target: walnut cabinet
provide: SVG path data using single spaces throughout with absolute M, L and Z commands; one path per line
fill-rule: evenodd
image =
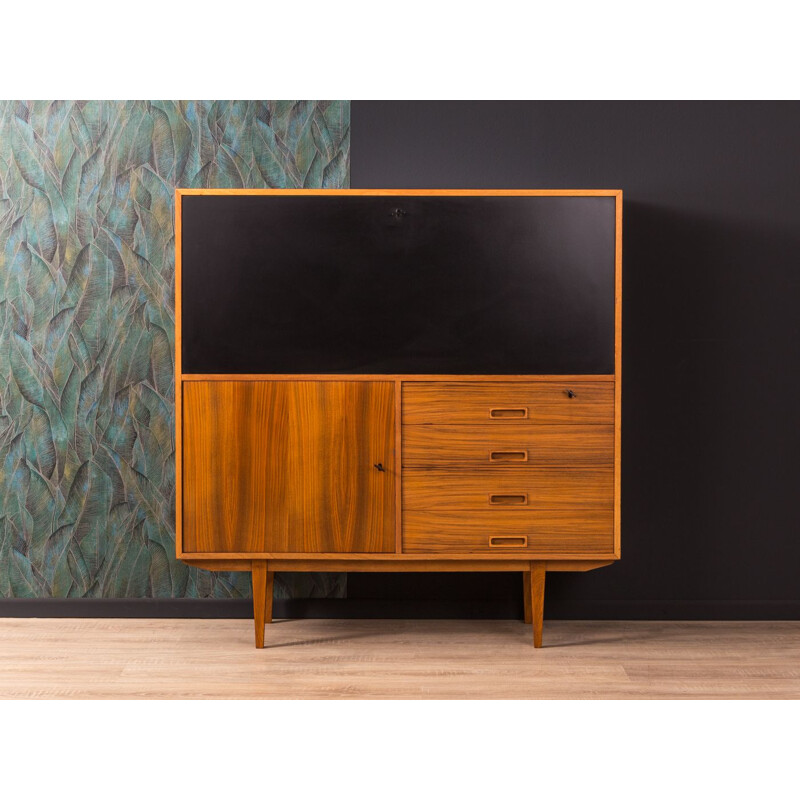
M 244 570 L 252 572 L 256 647 L 264 646 L 265 623 L 271 621 L 272 577 L 278 571 L 509 571 L 521 573 L 526 622 L 532 623 L 534 646 L 541 647 L 545 577 L 548 571 L 585 571 L 610 564 L 620 557 L 621 193 L 617 191 L 553 192 L 447 192 L 178 190 L 176 200 L 176 348 L 177 556 L 190 564 L 214 570 Z M 602 357 L 588 371 L 566 371 L 584 356 L 564 357 L 564 372 L 488 372 L 384 371 L 379 362 L 359 356 L 358 362 L 379 368 L 363 372 L 332 357 L 330 371 L 304 371 L 325 364 L 300 354 L 298 371 L 243 371 L 248 339 L 226 334 L 231 306 L 219 309 L 196 293 L 186 308 L 195 266 L 204 274 L 256 259 L 253 248 L 210 265 L 203 262 L 188 231 L 203 229 L 189 225 L 189 201 L 208 204 L 216 221 L 229 211 L 212 209 L 209 199 L 283 198 L 280 214 L 292 213 L 292 198 L 389 200 L 389 212 L 374 217 L 383 225 L 402 225 L 414 214 L 422 233 L 401 229 L 405 250 L 430 257 L 430 237 L 454 236 L 445 214 L 424 216 L 424 198 L 604 198 L 610 248 L 596 255 L 607 278 L 556 289 L 600 296 L 585 302 L 607 303 L 587 333 L 604 339 L 610 362 Z M 276 324 L 273 317 L 248 321 L 257 351 L 262 328 L 274 327 L 273 341 L 288 339 L 303 320 L 290 317 Z M 571 270 L 572 246 L 561 230 L 562 252 L 552 260 L 556 270 Z M 209 358 L 200 353 L 207 325 L 213 328 L 216 351 Z M 416 366 L 405 336 L 396 366 Z M 249 236 L 247 222 L 223 221 L 241 241 Z M 561 339 L 578 354 L 584 352 L 567 327 Z M 519 363 L 530 368 L 552 360 L 535 354 Z M 430 364 L 424 346 L 415 340 L 421 366 Z M 339 276 L 329 284 L 330 302 L 336 305 Z M 270 282 L 269 253 L 265 254 L 263 281 Z M 446 330 L 432 328 L 444 337 L 459 329 L 456 321 Z M 476 318 L 475 325 L 494 331 L 492 322 Z M 364 205 L 361 220 L 371 220 L 371 206 Z M 333 326 L 331 339 L 348 342 Z M 235 369 L 205 369 L 224 366 L 228 356 Z M 592 266 L 590 241 L 586 248 L 588 269 Z M 531 350 L 549 338 L 531 339 Z M 262 212 L 269 228 L 272 212 Z M 278 274 L 275 291 L 286 281 Z

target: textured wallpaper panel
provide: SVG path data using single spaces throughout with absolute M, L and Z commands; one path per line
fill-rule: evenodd
M 347 187 L 349 183 L 349 103 L 344 101 L 42 101 L 30 102 L 0 101 L 0 597 L 242 597 L 250 592 L 249 574 L 213 574 L 187 567 L 174 559 L 174 266 L 173 191 L 175 187 Z M 335 578 L 297 576 L 294 594 L 330 594 L 342 586 Z

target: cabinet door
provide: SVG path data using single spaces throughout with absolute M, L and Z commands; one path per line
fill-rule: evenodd
M 394 382 L 385 381 L 308 381 L 194 381 L 183 383 L 183 530 L 185 552 L 245 553 L 256 552 L 395 552 L 395 523 Z

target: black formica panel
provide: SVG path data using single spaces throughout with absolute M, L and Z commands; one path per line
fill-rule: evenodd
M 189 196 L 182 199 L 182 287 L 183 371 L 187 373 L 300 373 L 609 374 L 614 372 L 614 295 L 615 201 L 614 197 L 252 196 Z

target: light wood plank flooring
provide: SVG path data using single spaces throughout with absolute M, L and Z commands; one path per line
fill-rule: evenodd
M 0 619 L 0 698 L 696 698 L 800 698 L 800 622 L 545 622 L 545 648 L 533 650 L 530 626 L 514 621 L 283 620 L 266 627 L 266 650 L 255 650 L 251 620 L 33 619 Z

